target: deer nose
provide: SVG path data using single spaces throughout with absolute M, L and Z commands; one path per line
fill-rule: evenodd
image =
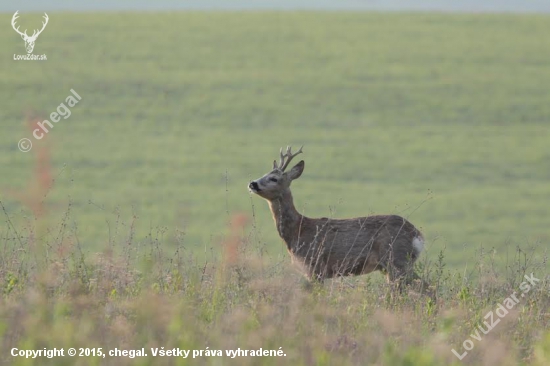
M 259 189 L 259 187 L 257 183 L 258 182 L 253 181 L 249 183 L 249 189 L 256 191 L 260 190 Z

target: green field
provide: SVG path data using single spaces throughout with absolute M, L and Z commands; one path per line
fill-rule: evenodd
M 26 53 L 21 38 L 8 27 L 12 14 L 0 14 L 6 31 L 0 33 L 0 297 L 0 364 L 27 365 L 156 365 L 364 365 L 547 365 L 550 359 L 548 262 L 550 179 L 550 16 L 529 15 L 469 15 L 297 12 L 217 12 L 128 13 L 49 13 L 50 22 L 36 42 L 34 54 L 47 54 L 48 61 L 13 61 L 13 55 Z M 418 270 L 433 286 L 436 299 L 392 292 L 379 275 L 330 281 L 323 287 L 305 291 L 276 232 L 266 203 L 247 192 L 247 183 L 268 171 L 281 146 L 304 144 L 305 174 L 292 187 L 297 209 L 309 217 L 347 217 L 392 213 L 405 216 L 423 231 L 429 243 Z M 193 349 L 284 349 L 288 358 L 187 359 L 65 358 L 30 360 L 10 357 L 11 348 L 95 347 L 129 349 L 159 347 Z M 532 271 L 542 282 L 460 363 L 449 349 L 459 350 L 489 310 L 494 310 Z M 83 98 L 42 140 L 34 140 L 28 126 L 30 115 L 46 118 L 69 95 L 72 88 Z M 40 14 L 21 15 L 22 30 L 41 23 Z M 17 144 L 23 136 L 32 140 L 32 152 L 19 152 Z
M 152 228 L 167 227 L 164 246 L 173 246 L 175 229 L 184 230 L 186 247 L 201 253 L 227 231 L 228 216 L 241 211 L 251 216 L 254 205 L 260 245 L 275 254 L 284 253 L 265 203 L 247 194 L 246 182 L 266 173 L 280 146 L 305 144 L 306 173 L 293 188 L 298 209 L 310 216 L 352 217 L 376 213 L 401 213 L 422 229 L 430 242 L 429 255 L 434 256 L 445 246 L 450 265 L 463 267 L 480 247 L 496 248 L 500 260 L 517 245 L 545 245 L 550 236 L 547 213 L 550 194 L 550 67 L 549 18 L 545 16 L 306 13 L 192 13 L 51 14 L 49 26 L 37 40 L 34 54 L 47 54 L 48 62 L 13 61 L 12 54 L 25 54 L 22 40 L 13 31 L 0 34 L 3 52 L 0 61 L 0 119 L 3 127 L 0 137 L 0 197 L 16 222 L 23 222 L 30 212 L 9 192 L 20 189 L 33 179 L 34 153 L 20 153 L 16 146 L 21 137 L 32 137 L 23 120 L 30 109 L 47 118 L 74 88 L 83 98 L 66 121 L 62 119 L 43 141 L 34 141 L 36 148 L 47 144 L 51 149 L 55 186 L 46 196 L 48 226 L 59 222 L 70 201 L 81 242 L 90 251 L 99 250 L 110 240 L 106 222 L 115 222 L 117 215 L 128 224 L 136 214 L 136 240 L 142 240 Z M 20 19 L 25 28 L 40 21 L 40 13 Z M 0 19 L 9 24 L 10 15 L 4 14 Z

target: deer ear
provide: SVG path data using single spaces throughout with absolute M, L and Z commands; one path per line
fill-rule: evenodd
M 274 160 L 273 163 L 273 169 L 279 168 L 278 167 L 276 160 Z
M 294 180 L 300 177 L 302 174 L 304 170 L 305 164 L 304 160 L 302 160 L 292 168 L 288 173 L 289 178 L 292 180 Z

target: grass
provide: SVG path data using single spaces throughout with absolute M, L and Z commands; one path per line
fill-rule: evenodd
M 545 217 L 549 175 L 549 70 L 548 18 L 544 16 L 344 13 L 186 13 L 54 14 L 36 46 L 35 53 L 47 53 L 48 62 L 19 62 L 1 58 L 0 118 L 5 127 L 0 139 L 2 177 L 0 193 L 14 220 L 22 223 L 29 212 L 9 193 L 33 179 L 29 173 L 36 157 L 18 152 L 16 142 L 31 133 L 25 127 L 25 114 L 30 110 L 45 119 L 74 88 L 83 98 L 68 119 L 59 121 L 49 135 L 34 146 L 49 146 L 55 185 L 44 201 L 52 214 L 66 206 L 70 196 L 84 247 L 93 251 L 105 246 L 107 227 L 120 211 L 124 219 L 138 218 L 136 235 L 143 239 L 152 225 L 185 230 L 187 246 L 199 254 L 214 244 L 226 226 L 229 212 L 255 212 L 268 251 L 275 255 L 283 252 L 265 204 L 247 196 L 246 183 L 267 171 L 280 146 L 305 144 L 306 173 L 293 187 L 298 207 L 309 215 L 350 217 L 376 213 L 401 213 L 424 230 L 435 256 L 443 247 L 450 247 L 449 266 L 462 266 L 480 245 L 499 250 L 500 262 L 516 244 L 541 243 L 549 238 Z M 21 39 L 6 31 L 0 39 L 9 52 L 24 53 Z M 23 26 L 31 26 L 40 14 L 20 18 Z
M 519 249 L 511 256 L 506 270 L 497 269 L 490 253 L 480 252 L 470 272 L 446 269 L 444 252 L 434 263 L 423 259 L 416 270 L 432 285 L 436 298 L 421 296 L 414 292 L 392 293 L 392 289 L 379 281 L 382 276 L 373 275 L 333 280 L 307 291 L 299 275 L 286 262 L 274 263 L 260 257 L 245 216 L 235 216 L 229 228 L 230 234 L 218 244 L 219 253 L 205 263 L 198 260 L 180 244 L 173 252 L 162 246 L 162 232 L 152 232 L 145 244 L 134 241 L 132 232 L 111 241 L 112 246 L 94 255 L 85 255 L 78 239 L 78 229 L 66 224 L 72 220 L 69 206 L 62 221 L 53 228 L 65 239 L 42 246 L 35 242 L 24 242 L 25 250 L 4 248 L 0 253 L 2 268 L 0 278 L 3 294 L 0 299 L 1 364 L 20 365 L 95 365 L 221 365 L 389 365 L 546 365 L 550 357 L 550 304 L 548 276 L 544 271 L 546 263 Z M 70 348 L 102 350 L 99 356 L 65 357 L 29 359 L 9 356 L 12 350 L 64 349 L 66 353 Z M 256 352 L 260 349 L 285 353 L 279 357 L 230 357 L 225 352 L 238 349 Z M 178 349 L 192 352 L 188 357 L 154 357 L 152 349 Z M 514 293 L 519 302 L 500 318 L 496 310 Z M 526 273 L 537 278 L 529 291 L 520 297 Z M 474 347 L 465 356 L 463 342 L 470 340 Z M 132 352 L 143 349 L 148 357 L 133 357 Z M 11 232 L 1 239 L 9 243 L 15 241 Z M 496 325 L 484 335 L 479 329 L 488 329 L 484 322 Z M 116 350 L 129 352 L 127 356 L 111 356 Z M 452 353 L 453 349 L 463 357 L 462 362 Z M 495 319 L 487 318 L 491 311 Z
M 522 275 L 532 272 L 544 281 L 494 330 L 484 337 L 461 364 L 548 364 L 550 344 L 548 325 L 547 201 L 550 194 L 550 128 L 549 18 L 535 15 L 472 15 L 292 12 L 181 12 L 177 13 L 53 13 L 33 52 L 48 55 L 48 62 L 13 62 L 11 54 L 24 54 L 23 42 L 13 31 L 0 33 L 6 56 L 0 58 L 0 201 L 2 205 L 0 283 L 4 292 L 0 308 L 1 358 L 5 364 L 30 364 L 34 361 L 8 357 L 11 348 L 72 347 L 179 347 L 183 349 L 284 348 L 287 358 L 169 359 L 173 364 L 291 364 L 316 365 L 403 364 L 460 364 L 450 349 L 458 350 L 486 314 L 518 288 Z M 266 173 L 280 146 L 304 144 L 305 173 L 292 187 L 298 209 L 309 216 L 353 217 L 376 213 L 400 213 L 423 230 L 429 244 L 419 271 L 437 287 L 437 303 L 409 294 L 393 297 L 378 275 L 333 281 L 310 292 L 303 290 L 277 234 L 265 203 L 247 194 L 247 182 Z M 83 99 L 27 154 L 17 150 L 18 139 L 32 136 L 29 127 L 52 113 L 73 88 Z M 40 359 L 40 364 L 153 364 L 160 359 Z M 25 14 L 20 20 L 23 28 L 40 21 L 40 14 Z M 1 24 L 8 24 L 12 14 L 0 14 Z

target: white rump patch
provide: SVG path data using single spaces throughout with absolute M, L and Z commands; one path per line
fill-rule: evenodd
M 417 253 L 418 254 L 420 254 L 424 248 L 424 239 L 421 237 L 415 237 L 412 242 L 413 247 Z

